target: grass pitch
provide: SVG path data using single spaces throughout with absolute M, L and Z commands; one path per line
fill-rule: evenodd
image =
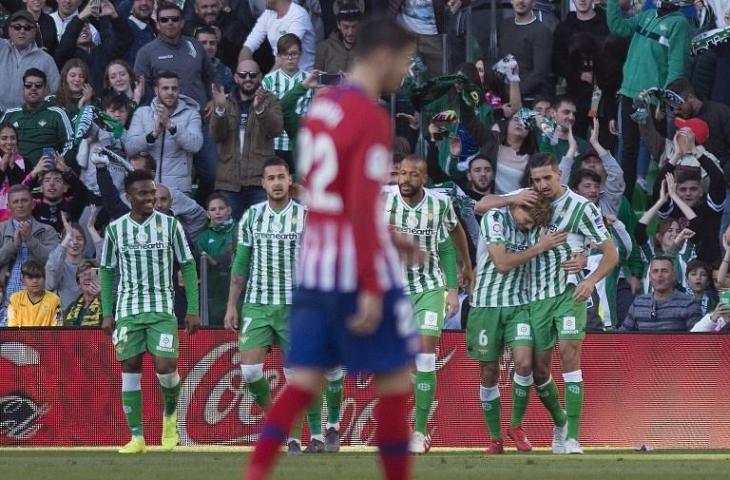
M 625 450 L 587 450 L 583 456 L 555 456 L 545 451 L 522 454 L 510 453 L 489 457 L 475 451 L 448 451 L 434 450 L 427 455 L 414 458 L 414 479 L 422 480 L 517 479 L 521 480 L 610 479 L 655 479 L 659 480 L 682 479 L 721 479 L 730 475 L 730 450 L 714 451 L 705 450 L 677 451 L 669 450 L 644 453 Z M 0 448 L 0 477 L 4 480 L 191 480 L 240 479 L 242 467 L 250 455 L 248 450 L 224 447 L 196 448 L 179 447 L 172 454 L 153 450 L 141 455 L 122 456 L 111 449 L 54 449 Z M 273 478 L 281 480 L 360 480 L 380 478 L 375 452 L 347 450 L 335 455 L 320 455 L 291 458 L 283 457 Z

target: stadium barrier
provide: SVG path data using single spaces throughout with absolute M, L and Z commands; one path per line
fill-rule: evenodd
M 694 334 L 687 335 L 605 334 L 588 336 L 583 351 L 583 373 L 586 383 L 586 398 L 580 439 L 585 446 L 637 447 L 644 444 L 657 448 L 730 448 L 730 413 L 726 406 L 730 388 L 727 380 L 730 369 L 730 336 Z M 97 329 L 0 329 L 0 445 L 98 446 L 123 444 L 129 437 L 120 402 L 120 370 L 109 338 Z M 190 337 L 181 331 L 179 368 L 183 384 L 178 413 L 181 444 L 250 444 L 254 441 L 263 416 L 241 381 L 235 337 L 225 330 L 205 329 Z M 462 332 L 444 333 L 438 357 L 438 389 L 431 426 L 434 446 L 463 447 L 482 447 L 486 445 L 485 425 L 478 398 L 478 366 L 466 356 Z M 374 387 L 370 377 L 355 377 L 346 380 L 341 427 L 344 445 L 372 444 L 374 436 Z M 143 377 L 145 434 L 150 444 L 159 443 L 162 400 L 150 360 L 146 358 Z M 534 445 L 549 446 L 552 431 L 549 418 L 533 392 L 524 425 Z M 285 384 L 278 351 L 266 362 L 266 374 L 276 392 Z M 510 410 L 509 359 L 502 362 L 502 402 L 506 429 Z M 552 374 L 563 391 L 556 357 Z

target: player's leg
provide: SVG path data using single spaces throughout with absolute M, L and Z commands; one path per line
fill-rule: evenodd
M 177 445 L 179 438 L 177 431 L 177 420 L 176 411 L 181 387 L 179 375 L 177 369 L 177 359 L 179 351 L 179 341 L 177 331 L 177 321 L 174 316 L 162 313 L 148 314 L 149 322 L 147 332 L 147 349 L 153 356 L 155 369 L 157 374 L 163 397 L 164 409 L 162 428 L 161 442 L 163 449 L 170 451 Z
M 498 384 L 499 380 L 499 360 L 494 360 L 485 362 L 480 361 L 480 380 L 479 397 L 489 434 L 490 441 L 487 453 L 492 454 L 499 454 L 504 453 L 503 442 L 503 438 L 501 428 L 501 397 Z
M 322 391 L 319 391 L 315 399 L 308 408 L 306 412 L 306 418 L 310 433 L 310 440 L 304 452 L 305 453 L 324 453 L 324 438 L 322 434 L 322 411 L 324 400 Z
M 118 451 L 121 453 L 141 453 L 145 451 L 145 443 L 143 434 L 141 376 L 143 354 L 146 350 L 145 334 L 144 327 L 138 320 L 137 315 L 117 320 L 112 336 L 112 340 L 117 358 L 121 365 L 122 373 L 122 381 L 121 396 L 123 409 L 130 429 L 131 437 L 130 441 Z
M 277 333 L 273 318 L 269 317 L 274 307 L 255 304 L 243 304 L 239 329 L 238 344 L 241 362 L 242 377 L 256 404 L 263 409 L 268 408 L 271 401 L 270 384 L 264 375 L 264 360 L 269 349 L 274 343 Z
M 374 413 L 377 424 L 376 438 L 386 480 L 404 480 L 409 478 L 410 464 L 409 445 L 408 402 L 411 394 L 410 367 L 404 367 L 393 373 L 379 374 L 375 375 L 378 391 L 379 401 Z
M 513 441 L 519 451 L 528 452 L 532 450 L 531 445 L 522 426 L 523 419 L 528 405 L 530 389 L 534 382 L 532 371 L 532 349 L 534 342 L 529 317 L 529 308 L 525 307 L 514 307 L 506 319 L 505 330 L 505 343 L 511 347 L 515 370 L 512 381 L 512 400 L 513 408 L 508 435 Z
M 325 378 L 327 382 L 325 389 L 325 396 L 327 403 L 327 421 L 325 435 L 325 452 L 330 453 L 334 453 L 340 451 L 340 437 L 339 432 L 341 407 L 343 398 L 344 382 L 344 369 L 339 366 L 325 372 Z

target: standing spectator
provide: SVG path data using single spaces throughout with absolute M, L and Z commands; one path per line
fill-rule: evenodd
M 45 289 L 45 276 L 43 267 L 38 261 L 30 260 L 22 264 L 22 279 L 23 289 L 14 293 L 8 302 L 7 317 L 7 327 L 34 327 L 63 326 L 62 312 L 58 296 Z
M 26 167 L 26 163 L 24 159 L 18 152 L 17 131 L 14 126 L 8 123 L 4 123 L 0 125 L 0 221 L 6 221 L 10 216 L 10 212 L 8 209 L 8 192 L 11 186 L 20 183 L 29 171 Z
M 37 164 L 42 154 L 44 148 L 53 148 L 63 155 L 71 150 L 73 130 L 68 117 L 63 109 L 47 105 L 45 99 L 48 92 L 48 82 L 46 74 L 42 70 L 31 68 L 24 73 L 22 80 L 24 104 L 21 108 L 8 109 L 0 119 L 0 123 L 6 122 L 12 124 L 18 133 L 19 152 L 29 162 L 31 167 Z
M 191 98 L 180 94 L 180 80 L 175 72 L 160 72 L 155 82 L 155 96 L 150 105 L 138 108 L 134 114 L 126 142 L 127 155 L 132 156 L 141 151 L 146 151 L 151 153 L 156 162 L 157 170 L 155 178 L 160 183 L 188 194 L 192 192 L 192 180 L 193 154 L 199 151 L 203 142 L 202 124 L 199 112 L 199 105 Z
M 50 55 L 53 56 L 58 45 L 58 38 L 55 23 L 52 17 L 45 12 L 46 0 L 22 0 L 28 12 L 35 18 L 37 26 L 36 39 L 36 45 Z
M 352 58 L 352 50 L 355 44 L 358 29 L 363 13 L 357 0 L 339 0 L 334 2 L 333 8 L 337 21 L 337 29 L 330 34 L 329 38 L 319 44 L 315 54 L 314 69 L 322 72 L 337 73 L 348 71 Z
M 5 326 L 7 322 L 6 310 L 10 296 L 22 288 L 22 278 L 21 267 L 27 260 L 33 260 L 45 265 L 49 254 L 59 242 L 58 235 L 51 226 L 34 220 L 32 216 L 33 203 L 30 189 L 24 185 L 13 185 L 10 190 L 8 197 L 9 207 L 12 216 L 7 221 L 0 223 L 0 284 L 4 291 L 2 307 L 0 314 L 0 326 Z
M 233 210 L 233 218 L 238 221 L 246 209 L 252 205 L 265 200 L 266 194 L 261 185 L 261 174 L 265 160 L 274 155 L 274 138 L 282 132 L 283 122 L 281 108 L 275 96 L 261 88 L 261 73 L 258 65 L 252 60 L 242 60 L 238 65 L 235 77 L 237 88 L 227 97 L 221 88 L 214 90 L 215 111 L 210 123 L 211 134 L 218 146 L 220 158 L 216 182 L 216 186 L 226 197 Z
M 186 23 L 184 33 L 191 37 L 197 37 L 197 29 L 204 27 L 217 27 L 219 32 L 218 56 L 223 63 L 230 68 L 234 68 L 246 34 L 248 30 L 242 21 L 224 10 L 222 0 L 187 0 L 193 1 L 195 15 L 191 21 Z
M 78 296 L 65 311 L 64 326 L 80 326 L 97 327 L 101 325 L 102 317 L 98 268 L 98 264 L 92 260 L 83 260 L 78 266 L 76 273 L 76 282 L 81 293 Z
M 512 0 L 514 18 L 505 18 L 502 22 L 499 35 L 499 56 L 503 58 L 509 54 L 514 56 L 519 66 L 521 81 L 520 87 L 526 104 L 530 105 L 535 96 L 542 95 L 547 95 L 551 93 L 550 68 L 552 52 L 553 38 L 552 32 L 542 23 L 537 18 L 533 10 L 535 0 Z
M 218 57 L 220 30 L 214 26 L 203 26 L 195 29 L 195 39 L 200 42 L 210 59 L 215 71 L 215 84 L 223 86 L 226 93 L 230 93 L 234 86 L 233 74 L 231 69 Z
M 650 279 L 653 292 L 636 297 L 620 329 L 624 331 L 652 331 L 656 332 L 689 331 L 702 318 L 701 307 L 692 296 L 675 289 L 676 280 L 673 262 L 670 257 L 656 256 L 650 264 Z
M 266 10 L 259 16 L 252 30 L 246 39 L 239 55 L 239 60 L 251 60 L 254 53 L 267 38 L 275 56 L 279 53 L 275 47 L 279 37 L 287 33 L 294 33 L 302 42 L 303 48 L 302 57 L 300 61 L 301 68 L 306 71 L 310 71 L 314 65 L 315 46 L 314 29 L 310 18 L 306 10 L 291 0 L 266 0 Z M 280 66 L 277 59 L 274 69 Z
M 692 260 L 687 264 L 686 275 L 687 293 L 693 296 L 698 304 L 701 306 L 702 316 L 710 313 L 717 305 L 719 301 L 718 294 L 712 282 L 712 274 L 710 266 L 700 260 Z
M 128 104 L 130 117 L 142 101 L 145 90 L 145 80 L 144 76 L 135 77 L 134 72 L 130 65 L 125 60 L 113 60 L 107 65 L 104 77 L 103 92 L 105 94 L 114 93 L 125 96 Z
M 43 73 L 44 85 L 49 85 L 51 93 L 55 92 L 59 77 L 59 73 L 55 63 L 50 55 L 39 48 L 35 43 L 37 26 L 34 18 L 29 12 L 22 10 L 11 15 L 7 23 L 9 39 L 0 39 L 0 71 L 3 75 L 3 87 L 0 91 L 0 111 L 6 112 L 10 109 L 20 107 L 24 97 L 22 88 L 25 74 L 28 70 L 33 69 Z
M 628 54 L 623 69 L 623 80 L 620 91 L 620 120 L 622 144 L 621 156 L 626 184 L 625 195 L 631 200 L 637 176 L 637 162 L 640 140 L 639 127 L 630 116 L 634 110 L 634 101 L 643 90 L 654 87 L 666 88 L 668 84 L 684 75 L 687 63 L 689 46 L 689 24 L 679 9 L 680 0 L 672 0 L 662 1 L 658 10 L 648 10 L 627 19 L 622 14 L 619 0 L 608 0 L 607 17 L 609 27 L 612 33 L 619 36 L 631 38 Z
M 157 28 L 152 16 L 154 8 L 155 0 L 133 0 L 130 14 L 127 19 L 130 28 L 132 33 L 132 44 L 129 50 L 125 53 L 124 60 L 131 65 L 134 63 L 140 48 L 154 40 L 157 34 Z
M 56 95 L 53 95 L 46 98 L 46 103 L 57 107 L 63 109 L 74 128 L 78 125 L 77 118 L 84 107 L 93 103 L 94 99 L 94 89 L 91 85 L 91 75 L 87 64 L 82 59 L 74 58 L 65 62 L 61 71 L 60 79 Z M 73 138 L 76 138 L 76 132 L 73 132 Z M 74 166 L 76 159 L 72 157 Z
M 69 24 L 79 13 L 78 9 L 82 2 L 82 0 L 58 0 L 58 9 L 50 15 L 55 22 L 57 36 L 59 43 Z M 99 44 L 100 40 L 99 34 L 95 27 L 91 26 L 92 39 L 94 43 Z
M 555 101 L 553 105 L 554 119 L 557 125 L 555 135 L 557 142 L 545 139 L 545 136 L 541 136 L 541 140 L 540 150 L 551 154 L 557 159 L 562 159 L 567 153 L 570 148 L 570 143 L 569 139 L 572 135 L 574 141 L 576 142 L 574 155 L 582 155 L 589 147 L 588 143 L 585 139 L 575 136 L 573 130 L 576 120 L 576 104 L 575 100 L 567 96 L 560 96 Z

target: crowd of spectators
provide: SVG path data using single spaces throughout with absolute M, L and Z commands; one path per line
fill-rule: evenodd
M 572 0 L 569 6 L 542 0 L 511 0 L 511 6 L 501 5 L 485 38 L 479 15 L 490 2 L 482 0 L 116 0 L 0 0 L 0 220 L 0 326 L 29 324 L 30 309 L 44 304 L 53 311 L 36 324 L 85 326 L 100 324 L 98 258 L 105 225 L 130 211 L 121 187 L 128 171 L 151 170 L 157 182 L 156 210 L 179 218 L 198 260 L 207 264 L 208 323 L 222 326 L 237 224 L 246 208 L 265 199 L 260 170 L 269 157 L 278 156 L 295 168 L 297 127 L 317 90 L 329 83 L 346 82 L 359 23 L 365 15 L 385 14 L 397 17 L 419 39 L 411 73 L 399 91 L 381 102 L 394 114 L 393 172 L 403 157 L 414 152 L 426 158 L 431 186 L 452 197 L 468 237 L 474 263 L 481 216 L 500 194 L 500 204 L 524 204 L 534 197 L 509 193 L 527 185 L 525 170 L 530 155 L 545 151 L 559 159 L 563 183 L 598 206 L 619 250 L 620 265 L 598 285 L 589 305 L 589 329 L 639 331 L 721 331 L 730 317 L 730 306 L 723 301 L 730 261 L 730 89 L 726 80 L 730 70 L 729 11 L 715 11 L 701 0 Z M 581 255 L 588 272 L 600 262 L 600 252 L 587 245 Z M 185 314 L 184 295 L 176 295 L 176 311 Z

